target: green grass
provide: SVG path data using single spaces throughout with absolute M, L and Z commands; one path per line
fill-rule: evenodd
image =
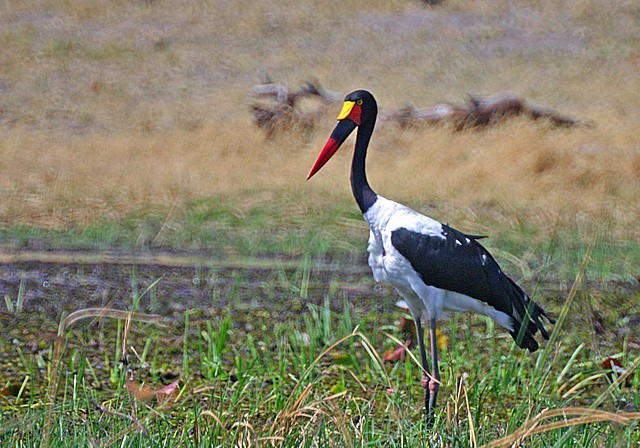
M 526 446 L 539 447 L 632 447 L 640 443 L 639 414 L 628 411 L 639 407 L 640 374 L 633 368 L 640 361 L 637 351 L 613 337 L 602 337 L 605 348 L 589 343 L 587 327 L 576 327 L 573 314 L 592 298 L 584 288 L 585 263 L 572 291 L 557 304 L 547 304 L 559 319 L 551 342 L 534 355 L 523 352 L 488 319 L 464 315 L 441 325 L 449 340 L 442 354 L 442 390 L 434 429 L 425 429 L 421 409 L 420 369 L 412 358 L 392 365 L 380 361 L 385 350 L 396 348 L 400 335 L 394 322 L 400 313 L 383 312 L 364 292 L 355 300 L 347 300 L 340 285 L 344 275 L 333 274 L 320 284 L 310 260 L 302 260 L 296 269 L 286 269 L 258 287 L 240 272 L 227 292 L 228 304 L 224 309 L 195 310 L 161 317 L 135 313 L 148 307 L 162 279 L 145 284 L 135 269 L 131 272 L 131 312 L 84 310 L 66 318 L 45 355 L 19 352 L 18 368 L 27 374 L 24 391 L 2 397 L 1 446 L 336 446 L 483 446 L 511 446 L 514 440 L 497 443 L 502 436 L 526 437 Z M 626 378 L 608 377 L 599 362 L 613 355 L 629 370 Z M 252 297 L 269 293 L 280 299 L 282 309 L 253 305 Z M 168 399 L 152 399 L 153 391 L 179 378 L 179 386 Z M 291 304 L 304 301 L 309 304 L 296 311 Z M 214 269 L 201 275 L 215 282 Z
M 142 251 L 203 252 L 218 258 L 230 256 L 257 257 L 285 257 L 296 260 L 305 255 L 318 259 L 325 257 L 338 261 L 349 260 L 364 253 L 368 230 L 351 197 L 331 196 L 332 203 L 324 200 L 316 206 L 308 193 L 280 193 L 275 200 L 238 205 L 250 192 L 236 194 L 191 200 L 183 206 L 169 209 L 139 210 L 119 220 L 105 221 L 85 226 L 56 230 L 23 226 L 0 229 L 0 239 L 5 250 L 63 251 L 67 250 L 97 252 L 119 251 L 130 252 Z M 526 210 L 507 211 L 487 206 L 478 208 L 472 223 L 460 215 L 461 211 L 430 207 L 423 211 L 418 203 L 416 208 L 472 234 L 485 234 L 490 237 L 482 242 L 496 255 L 515 278 L 546 285 L 555 285 L 575 276 L 585 249 L 594 237 L 598 240 L 591 255 L 591 278 L 604 285 L 637 281 L 637 267 L 640 263 L 640 244 L 633 239 L 628 228 L 611 220 L 579 222 L 572 218 L 560 219 L 554 224 L 541 227 L 526 224 Z M 519 216 L 521 211 L 525 216 L 524 221 Z

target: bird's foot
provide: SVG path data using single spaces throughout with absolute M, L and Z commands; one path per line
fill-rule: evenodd
M 426 391 L 428 390 L 431 394 L 435 393 L 438 387 L 438 381 L 434 378 L 431 377 L 427 375 L 423 375 L 422 378 L 421 383 L 424 390 Z
M 431 394 L 435 394 L 438 388 L 438 381 L 435 379 L 431 379 L 429 382 L 428 386 Z

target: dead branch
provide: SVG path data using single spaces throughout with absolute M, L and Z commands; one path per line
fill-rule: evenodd
M 96 401 L 92 399 L 92 403 L 97 410 L 105 414 L 109 414 L 123 418 L 129 421 L 136 426 L 139 431 L 144 434 L 148 435 L 147 429 L 143 426 L 138 418 L 112 409 L 107 408 L 100 404 Z
M 290 90 L 285 83 L 267 83 L 252 88 L 249 92 L 250 102 L 249 106 L 254 118 L 254 123 L 266 132 L 268 137 L 272 137 L 277 131 L 295 128 L 306 130 L 312 130 L 316 121 L 321 115 L 318 111 L 306 112 L 299 109 L 298 102 L 303 98 L 316 97 L 326 104 L 341 100 L 341 95 L 325 90 L 318 81 L 308 81 L 295 90 Z
M 515 93 L 501 93 L 493 96 L 477 96 L 469 95 L 465 104 L 458 104 L 447 102 L 438 103 L 434 107 L 421 109 L 409 104 L 393 111 L 382 111 L 379 118 L 383 122 L 392 123 L 404 128 L 426 125 L 451 124 L 456 131 L 500 125 L 510 118 L 522 116 L 532 120 L 546 119 L 555 127 L 590 126 L 592 123 L 559 114 L 551 109 L 529 104 Z M 318 81 L 308 81 L 295 90 L 290 90 L 285 83 L 275 83 L 265 76 L 264 83 L 249 90 L 250 108 L 256 125 L 264 130 L 269 138 L 281 131 L 296 129 L 304 132 L 312 131 L 326 109 L 325 105 L 339 101 L 342 97 L 334 92 L 326 91 Z M 299 100 L 310 97 L 319 98 L 323 105 L 312 111 L 304 111 L 299 106 Z
M 459 105 L 443 102 L 431 108 L 419 109 L 411 105 L 404 106 L 396 111 L 382 113 L 381 118 L 386 121 L 394 123 L 403 128 L 428 124 L 451 123 L 456 131 L 473 128 L 499 125 L 509 118 L 523 116 L 533 120 L 548 119 L 555 127 L 587 126 L 591 124 L 575 118 L 561 115 L 550 109 L 530 105 L 523 99 L 513 93 L 503 93 L 492 96 L 484 97 L 470 95 L 465 105 Z

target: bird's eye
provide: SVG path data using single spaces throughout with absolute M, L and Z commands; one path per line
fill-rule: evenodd
M 363 104 L 363 100 L 362 99 L 358 99 L 360 100 L 357 100 L 356 104 L 360 106 Z

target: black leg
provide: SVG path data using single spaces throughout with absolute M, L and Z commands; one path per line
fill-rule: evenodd
M 435 319 L 430 319 L 430 342 L 432 363 L 433 377 L 429 382 L 428 387 L 430 398 L 428 407 L 430 415 L 432 419 L 436 403 L 439 388 L 440 378 L 438 363 L 438 344 L 436 330 L 436 326 L 437 324 Z
M 415 323 L 422 367 L 423 370 L 422 375 L 422 384 L 424 391 L 424 408 L 426 413 L 427 425 L 431 426 L 432 415 L 430 407 L 431 400 L 430 399 L 430 390 L 429 385 L 431 380 L 424 341 L 424 333 L 423 331 L 420 317 L 416 317 Z

